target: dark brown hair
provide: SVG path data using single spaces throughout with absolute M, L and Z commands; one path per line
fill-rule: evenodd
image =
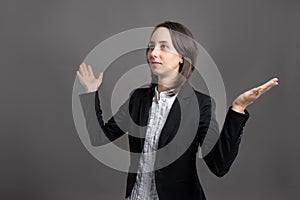
M 193 38 L 193 36 L 190 30 L 183 25 L 177 22 L 167 21 L 166 21 L 162 23 L 157 25 L 154 29 L 152 33 L 153 34 L 156 30 L 157 29 L 161 27 L 167 28 L 170 32 L 171 37 L 173 45 L 176 50 L 183 58 L 183 64 L 180 64 L 179 71 L 184 78 L 188 79 L 191 75 L 195 68 L 195 64 L 197 60 L 197 52 L 198 52 L 196 44 Z M 157 76 L 151 72 L 152 79 L 150 88 L 154 89 L 154 88 L 157 84 L 158 80 Z M 147 48 L 146 55 L 148 54 L 149 48 Z M 147 62 L 148 60 L 148 56 L 147 58 Z

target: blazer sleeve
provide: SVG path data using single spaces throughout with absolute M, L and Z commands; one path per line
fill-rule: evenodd
M 103 120 L 99 97 L 97 90 L 96 92 L 86 93 L 79 95 L 79 97 L 86 124 L 86 128 L 87 128 L 91 144 L 94 146 L 98 146 L 106 144 L 118 138 L 124 134 L 128 131 L 129 118 L 129 99 L 122 105 L 114 116 L 109 119 L 106 124 Z
M 209 168 L 216 176 L 221 177 L 225 175 L 228 172 L 238 153 L 239 147 L 244 126 L 249 117 L 249 114 L 247 110 L 245 110 L 245 114 L 238 113 L 229 108 L 226 115 L 223 127 L 220 134 L 219 133 L 218 122 L 217 124 L 215 113 L 215 102 L 212 97 L 201 109 L 200 126 L 201 139 L 200 143 L 202 146 L 205 152 L 204 160 Z M 206 136 L 204 142 L 203 140 L 203 136 Z M 212 148 L 208 148 L 212 146 Z

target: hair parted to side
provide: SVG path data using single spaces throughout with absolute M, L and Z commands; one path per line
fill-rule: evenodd
M 153 34 L 156 30 L 157 29 L 161 27 L 167 28 L 170 32 L 171 37 L 173 45 L 176 50 L 183 58 L 183 63 L 179 68 L 179 73 L 186 79 L 188 79 L 191 75 L 195 68 L 195 66 L 197 59 L 198 50 L 192 34 L 190 30 L 183 25 L 177 22 L 167 21 L 157 25 L 154 29 L 152 33 Z M 157 76 L 151 72 L 151 74 L 152 78 L 150 88 L 154 89 L 157 84 L 158 80 Z M 147 47 L 146 54 L 147 55 L 149 50 Z M 147 60 L 149 64 L 148 57 L 147 59 Z

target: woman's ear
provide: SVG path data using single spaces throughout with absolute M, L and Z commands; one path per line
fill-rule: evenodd
M 181 63 L 183 63 L 184 62 L 184 58 L 182 56 L 180 62 Z

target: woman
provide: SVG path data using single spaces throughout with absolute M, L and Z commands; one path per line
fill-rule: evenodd
M 85 88 L 87 93 L 80 95 L 81 103 L 86 121 L 88 131 L 92 145 L 97 146 L 107 143 L 116 139 L 128 132 L 130 152 L 144 153 L 138 158 L 131 158 L 130 171 L 136 173 L 128 173 L 126 193 L 126 198 L 133 200 L 151 200 L 158 199 L 162 200 L 191 199 L 206 199 L 198 178 L 196 167 L 196 154 L 199 146 L 203 144 L 204 138 L 209 134 L 219 136 L 219 130 L 215 119 L 214 102 L 210 97 L 194 90 L 187 80 L 194 70 L 197 54 L 197 47 L 192 38 L 191 32 L 181 24 L 168 21 L 156 26 L 151 36 L 147 50 L 147 60 L 151 69 L 152 77 L 151 87 L 136 89 L 128 100 L 122 105 L 117 113 L 105 124 L 102 119 L 102 113 L 98 96 L 98 89 L 102 83 L 103 71 L 96 79 L 90 65 L 81 64 L 77 75 L 81 83 Z M 204 157 L 204 161 L 215 175 L 220 177 L 226 174 L 237 155 L 243 128 L 249 116 L 246 107 L 278 83 L 278 79 L 274 78 L 269 81 L 238 96 L 233 102 L 227 113 L 225 121 L 219 138 L 212 148 Z M 164 161 L 178 153 L 180 154 L 175 161 L 166 165 Z M 165 151 L 157 151 L 168 146 Z M 96 112 L 97 119 L 92 119 Z M 167 145 L 172 143 L 176 145 Z M 100 127 L 95 125 L 96 122 Z

